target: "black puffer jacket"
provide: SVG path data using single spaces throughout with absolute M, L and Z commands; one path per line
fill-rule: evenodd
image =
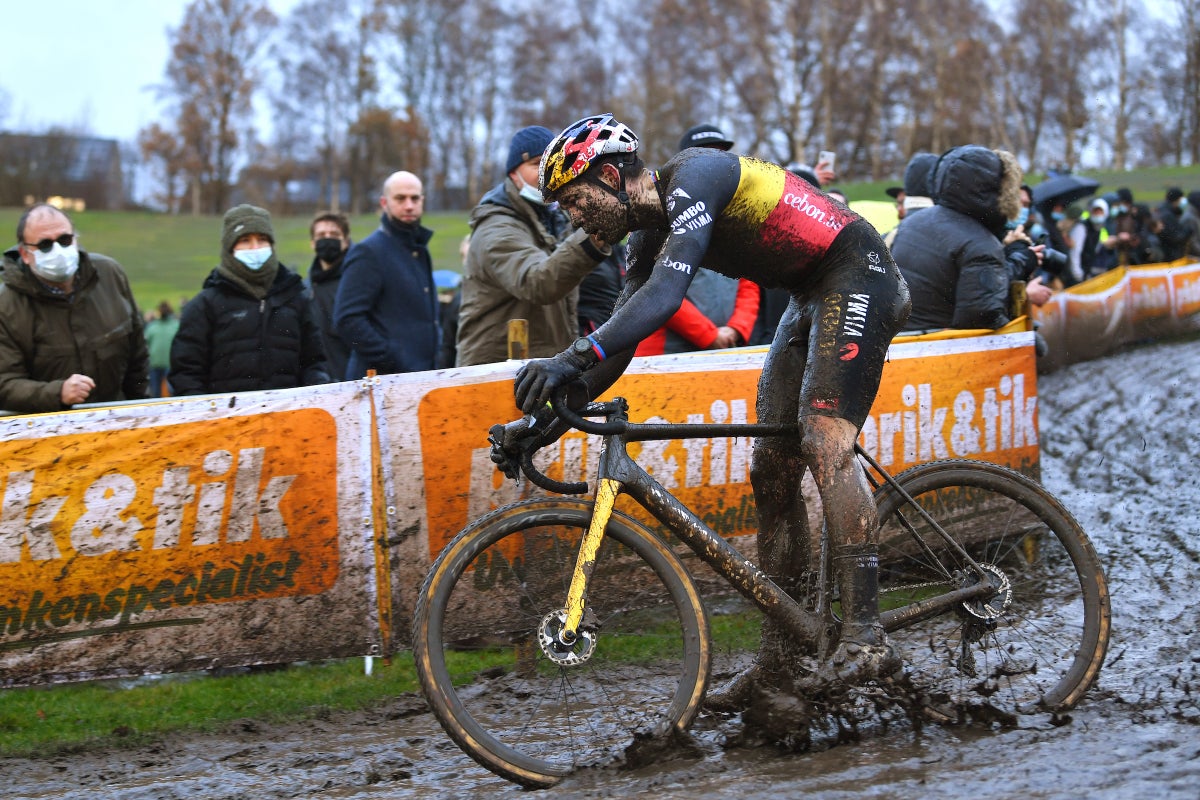
M 184 395 L 236 392 L 295 387 L 329 382 L 319 331 L 301 279 L 297 274 L 281 265 L 266 297 L 259 301 L 214 270 L 205 281 L 203 291 L 183 307 L 179 329 L 172 343 L 169 381 L 175 394 Z
M 948 328 L 997 328 L 1007 323 L 1010 273 L 1001 239 L 1005 231 L 1005 216 L 1000 210 L 1003 170 L 1001 159 L 991 150 L 978 146 L 963 146 L 945 153 L 939 161 L 930 180 L 936 205 L 906 219 L 900 225 L 891 251 L 910 288 L 913 309 L 903 330 L 909 331 Z

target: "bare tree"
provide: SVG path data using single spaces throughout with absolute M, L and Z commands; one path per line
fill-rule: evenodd
M 236 156 L 244 127 L 249 124 L 252 97 L 259 80 L 257 66 L 266 49 L 260 46 L 277 20 L 262 0 L 193 0 L 186 8 L 182 24 L 169 32 L 171 52 L 162 93 L 174 105 L 177 131 L 185 146 L 192 197 L 192 213 L 223 211 L 227 203 Z
M 185 157 L 183 145 L 177 134 L 164 128 L 158 123 L 152 123 L 139 131 L 137 139 L 141 157 L 156 174 L 161 191 L 153 195 L 151 199 L 161 204 L 170 215 L 178 213 L 184 189 L 182 181 L 185 170 Z
M 281 34 L 272 52 L 281 75 L 278 89 L 271 94 L 276 126 L 275 149 L 288 153 L 291 161 L 300 162 L 308 149 L 314 152 L 320 165 L 321 205 L 336 210 L 340 208 L 341 185 L 351 153 L 350 129 L 371 101 L 378 86 L 371 46 L 383 18 L 372 0 L 345 3 L 333 13 L 325 0 L 307 0 L 296 6 L 281 27 Z M 351 186 L 350 196 L 356 199 L 361 187 Z M 311 43 L 299 48 L 296 43 Z
M 1180 25 L 1179 30 L 1184 56 L 1179 97 L 1181 102 L 1178 115 L 1183 139 L 1181 150 L 1185 151 L 1193 164 L 1200 163 L 1200 0 L 1177 0 L 1177 8 Z

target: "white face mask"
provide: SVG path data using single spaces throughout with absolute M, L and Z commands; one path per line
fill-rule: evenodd
M 530 202 L 536 205 L 542 206 L 546 205 L 545 201 L 538 187 L 532 185 L 525 182 L 523 178 L 521 180 L 522 185 L 519 190 L 520 196 Z
M 233 252 L 234 257 L 249 269 L 255 271 L 260 270 L 272 256 L 273 248 L 269 246 L 261 248 L 237 250 Z
M 55 241 L 50 252 L 44 253 L 40 250 L 34 250 L 34 258 L 35 262 L 32 268 L 35 274 L 46 281 L 53 283 L 64 283 L 74 275 L 78 267 L 79 258 L 77 245 L 73 243 L 65 248 Z

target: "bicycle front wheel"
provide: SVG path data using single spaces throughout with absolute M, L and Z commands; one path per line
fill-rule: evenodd
M 591 520 L 592 502 L 557 498 L 519 503 L 496 510 L 465 529 L 448 545 L 432 567 L 419 594 L 414 620 L 413 645 L 420 684 L 433 711 L 452 739 L 482 766 L 527 787 L 549 787 L 578 767 L 616 762 L 637 734 L 661 735 L 688 726 L 699 709 L 708 680 L 710 656 L 707 615 L 693 581 L 668 545 L 625 514 L 613 513 L 587 591 L 587 606 L 578 646 L 566 654 L 543 642 L 564 606 L 581 539 Z
M 1104 573 L 1091 542 L 1069 511 L 1038 483 L 1012 470 L 985 462 L 943 461 L 917 466 L 900 474 L 896 480 L 956 543 L 948 544 L 902 496 L 886 483 L 877 493 L 880 516 L 880 606 L 884 611 L 974 584 L 980 580 L 958 547 L 981 567 L 996 590 L 988 596 L 955 605 L 950 612 L 891 631 L 891 640 L 934 705 L 959 721 L 970 719 L 1015 723 L 1015 714 L 1039 710 L 1061 711 L 1075 704 L 1096 678 L 1106 653 L 1111 613 Z

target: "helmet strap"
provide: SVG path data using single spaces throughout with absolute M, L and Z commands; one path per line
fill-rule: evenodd
M 629 203 L 629 196 L 626 190 L 626 178 L 623 170 L 624 162 L 618 162 L 613 165 L 617 168 L 619 179 L 619 183 L 616 190 L 600 178 L 598 174 L 591 177 L 591 182 L 605 192 L 617 198 L 618 202 L 628 209 Z

